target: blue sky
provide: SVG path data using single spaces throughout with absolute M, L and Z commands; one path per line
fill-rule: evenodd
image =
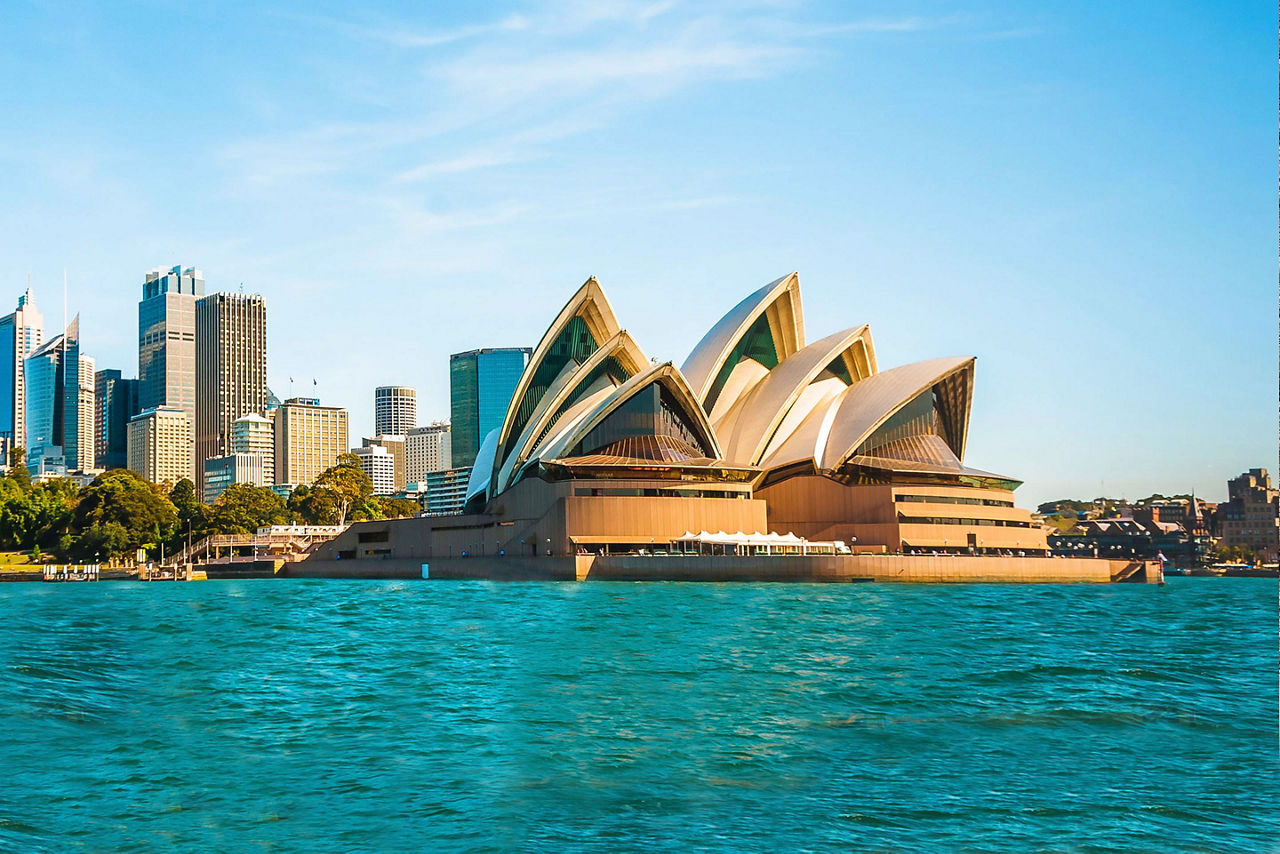
M 599 276 L 620 318 L 650 355 L 680 362 L 709 325 L 743 295 L 792 269 L 800 272 L 809 338 L 868 321 L 882 367 L 949 354 L 979 357 L 968 463 L 1025 479 L 1018 500 L 1184 491 L 1224 499 L 1224 480 L 1251 466 L 1277 465 L 1275 3 L 1011 3 L 601 2 L 480 4 L 226 3 L 5 3 L 0 20 L 0 282 L 15 302 L 29 275 L 49 324 L 59 317 L 63 268 L 86 346 L 101 365 L 136 373 L 136 304 L 145 270 L 182 263 L 204 269 L 209 290 L 255 290 L 268 298 L 270 383 L 278 394 L 310 392 L 352 411 L 352 440 L 372 429 L 372 387 L 392 382 L 417 386 L 422 420 L 448 416 L 447 354 L 478 346 L 533 345 L 559 306 L 588 275 Z

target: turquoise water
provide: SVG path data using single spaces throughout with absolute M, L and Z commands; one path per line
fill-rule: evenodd
M 1165 586 L 1033 586 L 537 584 L 262 581 L 161 584 L 0 585 L 0 717 L 0 849 L 169 851 L 670 850 L 1012 850 L 1271 851 L 1280 839 L 1280 762 L 1277 758 L 1277 584 L 1274 580 L 1177 578 Z

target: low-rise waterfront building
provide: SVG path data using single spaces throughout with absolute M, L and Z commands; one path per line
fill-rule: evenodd
M 426 492 L 424 510 L 428 515 L 435 516 L 455 515 L 461 512 L 466 499 L 467 486 L 471 471 L 470 466 L 426 473 L 424 480 Z

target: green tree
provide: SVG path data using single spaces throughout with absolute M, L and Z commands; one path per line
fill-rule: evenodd
M 29 484 L 25 487 L 16 479 L 5 478 L 0 481 L 0 545 L 10 548 L 27 549 L 37 545 L 55 548 L 71 524 L 72 512 L 78 497 L 77 489 L 69 480 L 60 479 L 41 484 Z
M 247 534 L 255 532 L 259 527 L 282 524 L 288 520 L 288 511 L 284 499 L 269 488 L 240 483 L 229 486 L 219 497 L 210 508 L 207 531 L 211 533 L 232 534 Z
M 102 558 L 124 554 L 169 537 L 177 526 L 178 514 L 174 505 L 161 489 L 152 485 L 130 470 L 113 469 L 98 476 L 85 490 L 74 512 L 73 529 L 92 536 L 75 537 L 68 548 L 73 557 L 94 558 L 102 548 Z
M 10 449 L 8 457 L 9 469 L 5 479 L 10 479 L 27 489 L 31 487 L 31 476 L 25 464 L 26 449 L 20 447 L 14 447 Z
M 177 512 L 179 521 L 184 530 L 188 523 L 193 523 L 199 519 L 203 505 L 197 496 L 193 480 L 184 477 L 169 491 L 169 498 Z
M 337 464 L 327 469 L 317 478 L 306 501 L 313 524 L 329 524 L 344 525 L 348 519 L 379 518 L 377 505 L 373 498 L 372 481 L 359 465 L 359 458 L 353 454 L 345 453 L 339 456 Z
M 309 501 L 310 497 L 310 488 L 306 485 L 300 485 L 292 491 L 287 500 L 286 504 L 288 516 L 290 523 L 303 525 L 316 524 L 310 515 Z
M 407 499 L 385 497 L 378 499 L 382 517 L 387 518 L 398 518 L 416 516 L 421 510 L 420 505 L 415 501 Z

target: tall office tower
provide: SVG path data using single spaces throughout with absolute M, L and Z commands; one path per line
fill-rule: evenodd
M 231 426 L 229 445 L 229 454 L 257 454 L 262 457 L 263 485 L 273 485 L 275 481 L 275 443 L 273 422 L 255 413 L 251 413 L 235 420 Z
M 409 430 L 405 437 L 405 475 L 407 483 L 419 483 L 425 480 L 428 473 L 446 470 L 452 467 L 450 423 L 446 422 L 439 422 Z
M 488 348 L 450 355 L 450 382 L 452 437 L 452 463 L 454 468 L 471 467 L 487 434 L 500 427 L 532 348 Z
M 283 402 L 274 415 L 276 484 L 309 485 L 326 469 L 336 464 L 339 455 L 348 451 L 348 418 L 346 410 L 335 407 L 323 407 L 315 398 L 292 398 Z
M 0 319 L 0 438 L 11 439 L 11 447 L 25 447 L 25 397 L 24 362 L 43 342 L 43 318 L 34 304 L 30 287 L 19 299 L 16 310 Z
M 228 454 L 231 428 L 235 420 L 249 413 L 265 414 L 268 402 L 266 379 L 266 309 L 264 299 L 259 295 L 216 293 L 197 300 L 195 311 L 195 464 L 202 477 L 204 459 Z
M 78 404 L 76 413 L 77 437 L 76 451 L 77 457 L 75 467 L 83 472 L 94 469 L 96 464 L 95 428 L 97 423 L 95 378 L 96 362 L 91 356 L 79 355 Z M 68 457 L 68 466 L 72 462 Z
M 203 273 L 193 268 L 183 270 L 178 266 L 166 272 L 158 268 L 147 273 L 143 287 L 143 298 L 139 303 L 139 405 L 143 409 L 165 406 L 183 409 L 194 422 L 195 404 L 195 307 L 197 299 L 204 294 Z
M 395 465 L 392 455 L 385 446 L 374 444 L 367 444 L 358 448 L 353 448 L 352 452 L 359 458 L 362 470 L 368 475 L 372 483 L 374 495 L 391 495 L 398 491 L 395 482 Z
M 81 389 L 82 379 L 81 362 L 87 363 L 92 373 L 93 360 L 81 356 L 79 342 L 79 320 L 78 315 L 62 334 L 45 343 L 24 361 L 25 411 L 28 468 L 35 472 L 82 468 L 86 462 L 92 468 L 93 394 L 89 393 L 87 408 Z M 82 414 L 89 419 L 85 433 L 89 440 L 81 456 Z
M 94 441 L 95 461 L 94 467 L 104 469 L 123 468 L 127 467 L 127 437 L 129 420 L 139 412 L 138 401 L 138 380 L 123 379 L 119 370 L 110 369 L 97 372 L 94 377 L 95 395 Z
M 407 431 L 417 426 L 416 390 L 410 387 L 398 386 L 384 386 L 375 389 L 375 435 L 405 435 Z
M 192 470 L 192 428 L 186 412 L 178 407 L 165 407 L 147 408 L 129 421 L 127 455 L 128 467 L 152 483 L 173 485 L 184 478 L 190 478 Z

